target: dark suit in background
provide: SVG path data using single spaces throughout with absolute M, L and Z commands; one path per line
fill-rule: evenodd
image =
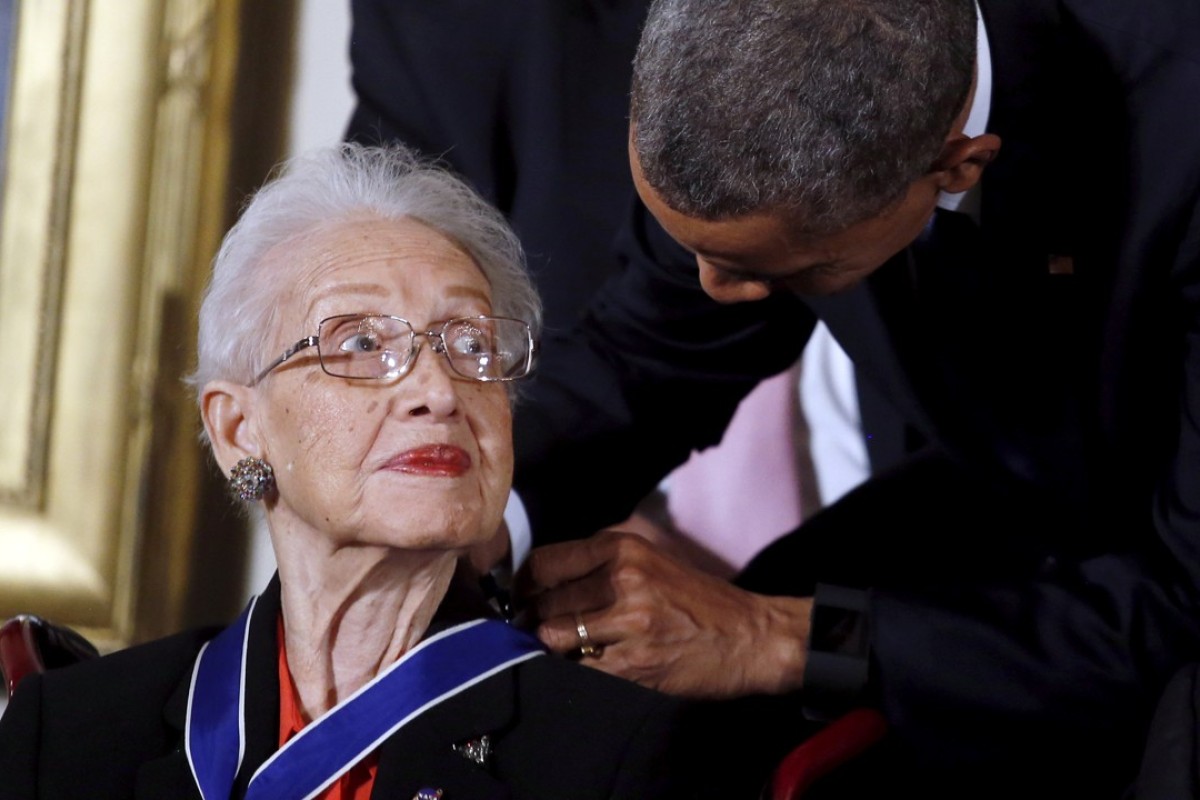
M 876 478 L 761 555 L 741 579 L 744 586 L 764 592 L 808 596 L 819 582 L 866 590 L 871 680 L 866 698 L 887 713 L 898 764 L 917 772 L 927 793 L 1117 797 L 1133 775 L 1155 700 L 1172 671 L 1200 650 L 1200 212 L 1200 6 L 1176 0 L 1143 3 L 980 0 L 991 46 L 994 81 L 989 127 L 1004 143 L 983 177 L 981 224 L 940 211 L 924 235 L 851 293 L 822 299 L 775 296 L 755 304 L 721 308 L 701 293 L 693 261 L 644 213 L 636 214 L 623 240 L 628 270 L 601 294 L 574 336 L 545 343 L 535 395 L 518 420 L 518 488 L 533 519 L 535 538 L 590 531 L 621 518 L 666 467 L 720 435 L 727 414 L 756 381 L 795 360 L 816 318 L 826 322 L 864 377 L 901 409 L 909 426 L 910 463 Z
M 520 237 L 544 305 L 547 330 L 568 329 L 597 288 L 618 269 L 611 245 L 633 195 L 626 154 L 628 96 L 633 54 L 649 0 L 513 0 L 498 4 L 489 0 L 440 0 L 436 3 L 354 0 L 351 57 L 357 103 L 346 138 L 370 144 L 399 140 L 432 157 L 440 157 L 504 213 Z
M 422 714 L 382 743 L 372 797 L 409 799 L 423 788 L 442 788 L 448 800 L 516 798 L 643 798 L 685 796 L 669 776 L 668 749 L 676 705 L 669 698 L 547 655 L 508 667 Z M 21 684 L 0 725 L 0 799 L 13 799 L 200 798 L 183 747 L 189 685 L 197 652 L 216 630 L 185 633 L 93 661 L 31 677 Z M 254 771 L 279 748 L 279 690 L 276 628 L 280 605 L 277 580 L 260 599 L 250 629 L 246 676 L 246 750 L 232 796 L 241 798 Z M 440 608 L 429 633 L 477 616 L 483 601 L 460 589 L 451 593 Z M 487 734 L 493 742 L 490 763 L 480 766 L 455 750 L 453 746 Z

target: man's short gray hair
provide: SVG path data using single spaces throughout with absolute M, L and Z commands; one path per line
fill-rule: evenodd
M 976 27 L 974 0 L 656 0 L 650 11 L 635 60 L 632 96 L 634 143 L 647 182 L 672 209 L 702 219 L 723 219 L 760 211 L 788 213 L 810 233 L 826 233 L 872 217 L 900 198 L 911 183 L 929 170 L 969 93 L 975 61 Z
M 414 219 L 450 238 L 472 257 L 490 283 L 493 314 L 525 320 L 538 333 L 541 316 L 540 303 L 525 266 L 522 247 L 503 216 L 457 177 L 399 145 L 376 147 L 346 144 L 318 150 L 287 162 L 249 201 L 236 225 L 228 232 L 214 261 L 211 278 L 199 313 L 198 366 L 188 381 L 197 391 L 214 378 L 249 384 L 260 369 L 279 353 L 263 351 L 263 343 L 275 320 L 278 301 L 291 276 L 267 272 L 263 259 L 273 247 L 315 230 L 370 216 L 386 219 Z

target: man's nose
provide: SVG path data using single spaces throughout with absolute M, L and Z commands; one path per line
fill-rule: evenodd
M 728 304 L 761 300 L 767 297 L 771 292 L 771 285 L 768 281 L 753 280 L 732 276 L 714 267 L 702 258 L 696 257 L 701 285 L 705 292 L 717 302 Z

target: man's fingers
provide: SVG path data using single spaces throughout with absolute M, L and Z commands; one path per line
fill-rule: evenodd
M 587 575 L 612 560 L 621 548 L 624 538 L 637 538 L 630 534 L 608 531 L 604 531 L 586 539 L 547 545 L 533 550 L 520 574 L 518 587 L 522 593 L 535 593 Z
M 532 599 L 542 620 L 536 634 L 554 653 L 578 653 L 589 644 L 579 663 L 671 694 L 699 698 L 725 698 L 750 694 L 795 691 L 803 679 L 812 599 L 758 596 L 668 557 L 634 534 L 606 531 L 588 540 L 540 548 L 531 555 L 531 581 L 541 589 Z
M 559 653 L 566 653 L 580 649 L 586 643 L 600 648 L 613 641 L 603 613 L 561 615 L 547 619 L 540 624 L 537 630 L 537 635 L 550 650 Z
M 534 605 L 537 617 L 544 620 L 560 616 L 568 616 L 582 612 L 593 612 L 610 606 L 616 599 L 607 570 L 599 569 L 579 579 L 556 586 L 541 593 L 536 596 Z

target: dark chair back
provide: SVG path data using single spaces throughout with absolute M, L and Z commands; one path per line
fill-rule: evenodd
M 34 615 L 18 615 L 0 626 L 0 671 L 3 675 L 8 697 L 11 698 L 21 680 L 28 675 L 98 657 L 98 650 L 83 637 L 72 629 L 56 625 Z

